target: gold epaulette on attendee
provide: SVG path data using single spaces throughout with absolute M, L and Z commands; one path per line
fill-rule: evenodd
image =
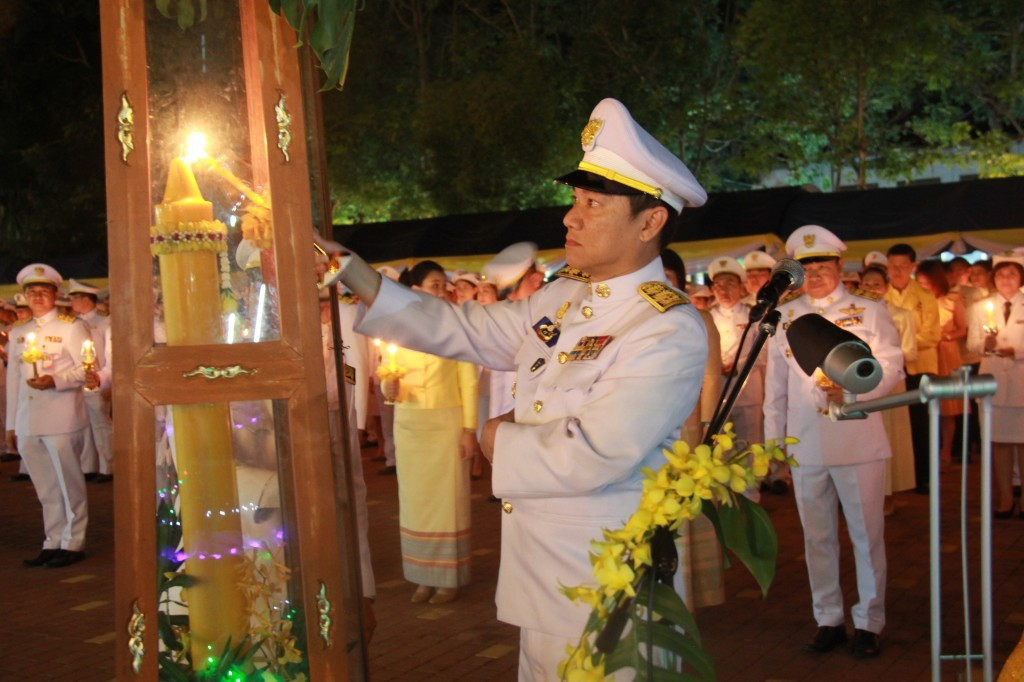
M 12 323 L 12 327 L 21 326 L 33 321 L 34 318 L 30 316 L 26 318 L 17 320 Z
M 685 295 L 662 282 L 654 281 L 650 281 L 642 284 L 638 287 L 638 292 L 655 308 L 662 313 L 677 305 L 690 304 L 689 300 Z
M 870 300 L 877 302 L 882 301 L 882 296 L 878 293 L 865 290 L 858 288 L 854 288 L 851 292 L 853 295 Z
M 779 305 L 785 304 L 798 298 L 803 294 L 795 291 L 791 291 L 779 300 Z
M 567 265 L 556 273 L 556 276 L 585 282 L 589 282 L 590 278 L 589 274 L 577 268 L 576 268 Z
M 58 313 L 57 319 L 64 322 L 73 323 L 78 319 L 76 315 L 69 313 Z

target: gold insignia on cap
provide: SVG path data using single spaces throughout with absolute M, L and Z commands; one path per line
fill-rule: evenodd
M 603 121 L 599 119 L 591 119 L 585 126 L 581 134 L 581 144 L 584 148 L 592 146 L 595 138 L 603 126 Z
M 719 266 L 724 268 L 727 264 L 728 261 L 725 259 L 720 259 L 719 262 Z
M 36 276 L 43 276 L 44 272 L 44 268 L 40 266 L 36 266 L 34 269 L 34 272 Z
M 686 296 L 665 284 L 657 281 L 650 281 L 642 284 L 638 287 L 638 292 L 654 307 L 660 312 L 665 312 L 674 306 L 691 303 Z
M 808 248 L 812 247 L 815 243 L 815 234 L 805 234 L 803 237 L 804 247 Z

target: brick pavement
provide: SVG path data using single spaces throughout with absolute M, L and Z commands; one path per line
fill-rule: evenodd
M 898 510 L 886 525 L 889 562 L 888 621 L 880 659 L 857 662 L 841 649 L 821 657 L 802 653 L 802 645 L 814 632 L 798 519 L 791 495 L 764 499 L 779 533 L 780 554 L 777 579 L 767 599 L 762 599 L 752 579 L 738 566 L 727 573 L 727 603 L 701 611 L 697 619 L 721 680 L 923 680 L 929 677 L 929 624 L 927 530 L 927 498 L 910 493 L 897 494 Z M 0 580 L 5 587 L 2 599 L 0 680 L 110 680 L 113 676 L 112 576 L 114 559 L 112 485 L 89 485 L 91 514 L 88 560 L 66 569 L 26 569 L 19 562 L 37 551 L 41 517 L 31 484 L 9 482 L 16 465 L 0 463 Z M 373 680 L 514 680 L 517 658 L 517 632 L 494 619 L 493 592 L 497 572 L 500 514 L 498 506 L 487 501 L 488 481 L 474 481 L 473 581 L 456 602 L 438 607 L 409 604 L 412 587 L 401 578 L 397 524 L 396 479 L 374 475 L 378 466 L 364 453 L 370 497 L 371 543 L 378 586 L 378 628 L 369 655 Z M 994 635 L 997 671 L 1018 640 L 1024 624 L 1024 519 L 994 522 Z M 951 475 L 943 480 L 943 539 L 945 652 L 958 652 L 962 638 L 956 507 L 958 479 Z M 855 580 L 849 542 L 843 541 L 842 585 L 848 600 L 856 599 Z M 977 523 L 977 464 L 969 466 L 972 519 Z M 980 645 L 979 606 L 975 589 L 973 632 L 976 647 Z M 944 663 L 942 679 L 955 679 L 963 664 Z M 975 585 L 979 584 L 977 561 L 972 561 L 968 571 Z

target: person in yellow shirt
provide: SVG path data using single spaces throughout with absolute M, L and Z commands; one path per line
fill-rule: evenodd
M 887 303 L 910 311 L 914 317 L 918 353 L 916 361 L 906 361 L 906 385 L 908 390 L 916 390 L 923 374 L 936 374 L 938 370 L 938 344 L 941 338 L 941 329 L 937 299 L 912 278 L 916 262 L 916 251 L 908 244 L 900 243 L 888 248 L 887 257 L 890 285 L 884 297 Z M 914 452 L 916 487 L 918 494 L 928 494 L 929 469 L 928 464 L 929 439 L 928 428 L 928 407 L 924 404 L 910 405 L 911 432 Z
M 417 585 L 411 601 L 438 604 L 454 601 L 459 587 L 468 584 L 470 575 L 470 464 L 477 449 L 478 391 L 477 368 L 472 364 L 400 348 L 394 354 L 395 364 L 406 371 L 397 383 L 385 378 L 381 386 L 386 396 L 397 394 L 394 422 L 394 433 L 400 509 L 399 518 L 404 577 Z M 411 269 L 411 288 L 445 298 L 446 278 L 443 268 L 433 261 L 422 261 Z

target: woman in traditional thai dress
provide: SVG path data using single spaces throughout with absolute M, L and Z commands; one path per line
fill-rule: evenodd
M 406 371 L 398 382 L 398 398 L 395 407 L 394 429 L 400 510 L 399 522 L 404 577 L 417 585 L 411 601 L 438 604 L 455 600 L 459 586 L 468 584 L 470 573 L 470 463 L 478 448 L 477 435 L 478 384 L 477 369 L 474 365 L 405 349 L 396 349 L 393 365 Z M 444 298 L 446 294 L 446 276 L 441 266 L 432 261 L 422 261 L 410 271 L 411 288 Z M 384 391 L 386 396 L 394 388 L 386 378 Z M 386 356 L 381 362 L 390 366 L 391 358 Z
M 961 295 L 950 291 L 947 277 L 942 263 L 937 260 L 925 260 L 918 264 L 916 274 L 917 281 L 935 296 L 938 302 L 941 337 L 937 347 L 939 376 L 948 377 L 963 364 L 960 348 L 960 340 L 967 336 L 966 312 Z M 940 452 L 940 471 L 947 471 L 952 463 L 953 441 L 956 429 L 956 419 L 964 414 L 964 401 L 960 399 L 940 400 L 941 445 Z

